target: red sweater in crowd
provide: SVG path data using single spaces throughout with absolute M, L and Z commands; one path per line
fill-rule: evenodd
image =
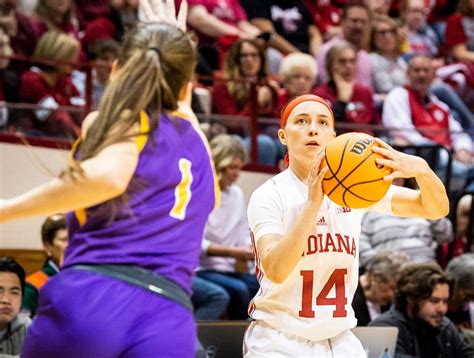
M 373 94 L 369 87 L 359 84 L 354 84 L 353 95 L 350 101 L 346 103 L 344 102 L 338 101 L 336 89 L 332 82 L 318 86 L 313 93 L 329 101 L 334 111 L 336 123 L 348 123 L 366 125 L 380 124 L 380 117 L 375 107 L 373 100 Z M 369 129 L 361 127 L 362 128 L 350 128 L 349 131 L 361 131 L 373 135 L 373 131 Z
M 56 109 L 60 106 L 69 106 L 73 105 L 72 99 L 80 96 L 79 92 L 68 76 L 59 77 L 57 83 L 53 86 L 49 85 L 37 69 L 33 69 L 23 73 L 21 80 L 20 95 L 21 102 L 36 104 L 44 108 L 39 108 L 35 111 L 34 122 L 33 126 L 50 134 L 63 134 L 66 132 L 74 136 L 78 136 L 80 132 L 80 126 L 75 122 L 70 113 Z

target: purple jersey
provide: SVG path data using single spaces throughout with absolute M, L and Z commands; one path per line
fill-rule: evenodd
M 70 241 L 65 255 L 64 268 L 78 263 L 97 264 L 128 264 L 140 266 L 162 275 L 175 282 L 190 293 L 192 274 L 198 262 L 203 231 L 208 216 L 215 204 L 217 184 L 210 157 L 202 138 L 188 121 L 178 117 L 162 116 L 153 140 L 145 140 L 143 136 L 136 139 L 140 150 L 137 168 L 126 192 L 127 202 L 115 200 L 117 205 L 113 206 L 108 202 L 94 207 L 68 214 L 68 224 Z M 142 128 L 148 128 L 148 118 L 142 111 Z

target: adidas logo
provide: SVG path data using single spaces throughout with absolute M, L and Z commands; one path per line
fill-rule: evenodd
M 326 226 L 327 224 L 324 217 L 322 217 L 318 220 L 317 225 L 321 225 Z

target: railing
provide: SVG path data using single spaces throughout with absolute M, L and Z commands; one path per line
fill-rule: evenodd
M 228 116 L 212 114 L 208 115 L 204 114 L 198 114 L 198 116 L 203 123 L 220 123 L 227 127 L 241 127 L 243 132 L 251 138 L 251 145 L 250 160 L 248 168 L 267 172 L 276 172 L 277 168 L 273 166 L 267 166 L 258 163 L 258 146 L 257 135 L 261 126 L 272 125 L 278 125 L 280 119 L 276 118 L 260 118 L 257 114 L 257 84 L 254 82 L 249 82 L 250 92 L 251 110 L 249 116 Z M 3 103 L 0 107 L 7 108 L 11 120 L 2 127 L 0 122 L 0 129 L 3 140 L 11 141 L 26 140 L 32 143 L 40 137 L 48 137 L 47 133 L 37 133 L 31 132 L 15 125 L 15 117 L 27 113 L 33 114 L 33 111 L 41 108 L 50 110 L 50 108 L 35 105 L 20 103 Z M 42 59 L 33 59 L 20 56 L 9 56 L 10 60 L 18 62 L 50 64 L 68 64 L 85 73 L 85 107 L 60 107 L 56 109 L 70 113 L 81 119 L 91 111 L 92 107 L 92 69 L 98 66 L 90 62 L 82 63 L 74 63 L 67 61 L 54 61 Z M 362 125 L 347 123 L 337 123 L 337 128 L 338 132 L 356 131 L 373 131 L 377 136 L 388 137 L 393 129 L 400 133 L 401 129 L 387 128 L 382 125 Z M 452 156 L 450 155 L 448 171 L 444 180 L 449 188 L 450 170 L 452 160 Z M 58 141 L 63 144 L 73 139 L 71 136 L 65 135 Z M 415 149 L 419 146 L 409 146 L 405 148 L 399 146 L 398 149 Z M 428 160 L 432 165 L 436 165 L 434 157 Z M 43 143 L 47 140 L 42 139 Z M 473 137 L 474 133 L 470 133 Z

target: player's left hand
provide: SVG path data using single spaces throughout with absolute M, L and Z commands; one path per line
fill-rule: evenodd
M 430 168 L 427 163 L 423 158 L 416 156 L 407 154 L 396 150 L 379 138 L 375 138 L 376 145 L 372 145 L 373 152 L 381 155 L 385 158 L 377 158 L 376 163 L 386 166 L 392 169 L 392 173 L 384 177 L 385 181 L 393 180 L 397 178 L 411 178 L 416 177 L 423 172 Z
M 145 24 L 154 23 L 167 23 L 175 26 L 179 28 L 183 31 L 186 31 L 186 22 L 188 7 L 187 1 L 183 0 L 181 3 L 178 15 L 176 17 L 176 12 L 174 0 L 167 0 L 165 5 L 163 0 L 140 0 L 139 2 L 138 15 L 140 22 Z

